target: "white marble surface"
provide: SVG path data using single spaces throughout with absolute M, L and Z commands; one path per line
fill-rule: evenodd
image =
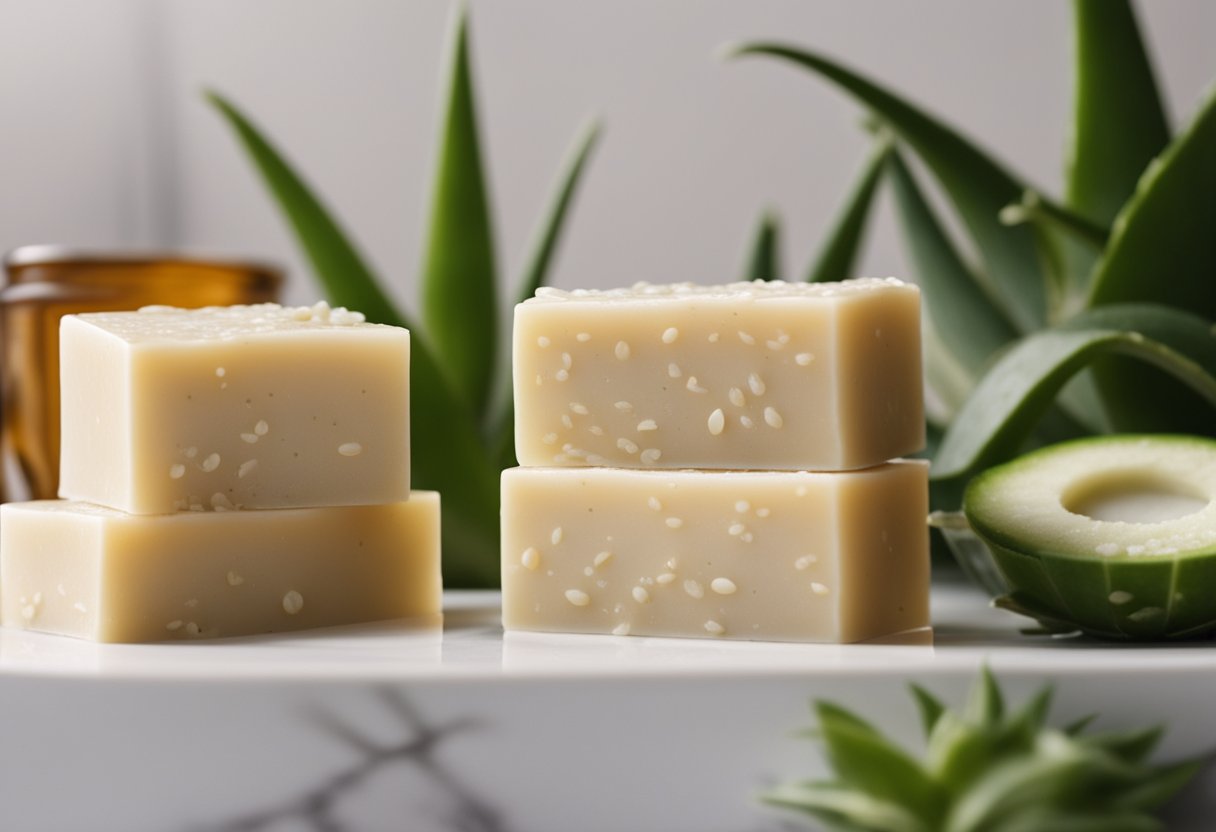
M 992 609 L 970 588 L 947 585 L 934 590 L 934 634 L 899 644 L 801 645 L 500 633 L 494 593 L 450 593 L 444 626 L 398 623 L 271 637 L 165 645 L 97 645 L 44 635 L 0 630 L 0 828 L 30 830 L 274 830 L 480 830 L 484 832 L 620 832 L 758 832 L 805 827 L 756 803 L 755 792 L 769 783 L 823 774 L 816 746 L 790 736 L 808 723 L 807 700 L 830 697 L 862 713 L 911 746 L 920 741 L 905 683 L 916 680 L 957 704 L 982 662 L 989 662 L 1016 700 L 1047 680 L 1057 685 L 1056 716 L 1062 721 L 1097 711 L 1106 728 L 1168 723 L 1162 758 L 1216 748 L 1216 728 L 1208 714 L 1216 686 L 1216 653 L 1211 642 L 1136 647 L 1020 636 L 1020 619 Z M 1171 829 L 1201 829 L 1216 798 L 1216 776 L 1211 772 L 1185 796 Z

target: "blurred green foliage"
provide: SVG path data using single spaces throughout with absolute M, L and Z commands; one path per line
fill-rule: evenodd
M 786 784 L 762 795 L 767 802 L 813 816 L 829 829 L 841 832 L 1157 832 L 1165 827 L 1152 815 L 1201 770 L 1203 760 L 1190 760 L 1167 765 L 1152 765 L 1147 760 L 1163 734 L 1160 728 L 1086 734 L 1091 717 L 1059 730 L 1046 724 L 1052 692 L 1047 686 L 1016 711 L 1007 712 L 1001 688 L 985 667 L 962 713 L 953 712 L 924 688 L 911 687 L 924 729 L 926 749 L 919 760 L 891 742 L 869 723 L 834 703 L 820 701 L 813 704 L 819 725 L 808 734 L 822 743 L 835 779 Z

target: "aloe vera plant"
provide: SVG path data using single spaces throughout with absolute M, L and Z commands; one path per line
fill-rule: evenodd
M 498 585 L 499 471 L 514 464 L 512 407 L 507 350 L 500 329 L 500 291 L 487 182 L 482 156 L 466 13 L 461 8 L 456 14 L 450 42 L 446 97 L 421 277 L 421 321 L 396 306 L 354 242 L 313 189 L 268 138 L 234 103 L 214 92 L 207 97 L 231 127 L 290 226 L 313 271 L 332 303 L 364 312 L 369 321 L 408 327 L 412 332 L 411 387 L 412 479 L 414 487 L 442 492 L 443 573 L 448 587 Z M 517 282 L 516 298 L 528 298 L 547 280 L 573 199 L 601 130 L 593 122 L 578 136 L 556 183 Z
M 1182 129 L 1172 134 L 1133 10 L 1127 0 L 1073 0 L 1076 54 L 1072 137 L 1062 199 L 1052 199 L 959 131 L 900 95 L 817 51 L 764 41 L 732 48 L 730 55 L 774 58 L 833 84 L 864 107 L 896 208 L 915 278 L 923 288 L 927 306 L 926 348 L 934 507 L 955 511 L 967 481 L 988 467 L 1049 442 L 1111 432 L 1216 434 L 1216 235 L 1216 91 L 1207 93 Z M 836 279 L 851 275 L 842 265 L 852 264 L 874 191 L 866 169 L 824 247 Z M 928 201 L 907 157 L 917 156 L 956 213 L 980 260 L 971 263 Z M 775 233 L 755 245 L 775 247 Z
M 781 786 L 763 795 L 766 802 L 812 816 L 829 829 L 850 832 L 1151 832 L 1165 828 L 1153 815 L 1201 769 L 1199 759 L 1158 766 L 1147 761 L 1163 734 L 1160 728 L 1086 734 L 1090 718 L 1058 730 L 1047 723 L 1052 688 L 1044 688 L 1017 710 L 1008 713 L 1000 687 L 985 667 L 962 713 L 953 712 L 924 688 L 912 686 L 927 741 L 921 760 L 889 741 L 871 724 L 835 703 L 815 702 L 818 727 L 811 733 L 821 740 L 835 779 L 819 782 L 802 782 Z

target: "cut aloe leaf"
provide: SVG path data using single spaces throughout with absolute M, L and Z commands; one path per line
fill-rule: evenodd
M 1216 631 L 1216 441 L 1195 436 L 1127 435 L 1084 439 L 1045 448 L 988 471 L 971 481 L 964 495 L 964 512 L 971 527 L 988 545 L 1010 590 L 1006 606 L 1041 619 L 1051 629 L 1073 628 L 1104 639 L 1149 640 L 1197 637 Z

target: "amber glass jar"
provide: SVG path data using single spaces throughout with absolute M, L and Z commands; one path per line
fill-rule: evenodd
M 155 304 L 192 307 L 270 302 L 277 301 L 284 275 L 278 268 L 259 263 L 201 259 L 168 252 L 118 252 L 88 251 L 49 246 L 31 246 L 13 250 L 4 260 L 7 282 L 0 291 L 0 336 L 3 346 L 0 386 L 4 464 L 2 500 L 56 498 L 59 466 L 59 390 L 58 321 L 64 314 L 132 309 Z

